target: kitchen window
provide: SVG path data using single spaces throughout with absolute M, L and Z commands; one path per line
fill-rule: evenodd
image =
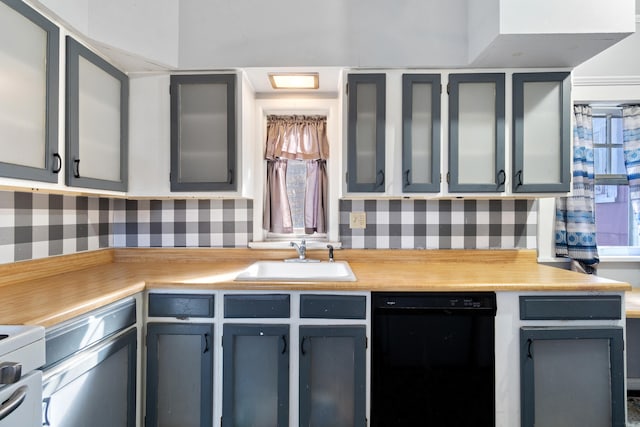
M 623 138 L 622 108 L 618 107 L 610 108 L 603 108 L 593 107 L 593 128 L 594 150 L 595 184 L 594 188 L 597 244 L 602 255 L 607 255 L 622 247 L 634 247 L 634 251 L 640 254 L 639 229 L 637 221 L 635 222 L 629 194 L 629 185 L 624 161 Z
M 342 155 L 339 132 L 340 127 L 339 100 L 335 98 L 304 99 L 291 97 L 260 99 L 256 100 L 256 121 L 253 142 L 249 149 L 253 154 L 253 176 L 262 178 L 253 180 L 254 203 L 253 210 L 253 240 L 248 245 L 253 248 L 288 248 L 290 241 L 305 239 L 308 244 L 315 241 L 317 248 L 324 247 L 326 242 L 330 242 L 336 247 L 340 247 L 338 230 L 339 218 L 338 205 L 340 185 Z M 321 116 L 326 118 L 326 137 L 329 146 L 328 150 L 330 154 L 326 160 L 326 191 L 325 232 L 309 232 L 305 230 L 303 212 L 300 208 L 304 202 L 307 169 L 306 160 L 299 161 L 288 159 L 287 172 L 290 178 L 286 179 L 291 206 L 293 231 L 285 233 L 270 231 L 264 227 L 264 216 L 265 208 L 269 202 L 267 191 L 268 162 L 265 158 L 268 116 Z

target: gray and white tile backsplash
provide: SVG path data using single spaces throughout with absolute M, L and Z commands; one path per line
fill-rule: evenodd
M 537 222 L 537 203 L 533 200 L 376 200 L 340 200 L 340 238 L 344 248 L 371 249 L 492 249 L 536 248 Z M 366 229 L 349 229 L 349 216 L 350 212 L 364 212 L 366 216 Z
M 130 200 L 111 198 L 0 191 L 0 264 L 111 247 L 217 247 L 221 248 L 246 247 L 253 237 L 253 201 L 244 199 Z M 390 249 L 443 249 L 536 248 L 537 204 L 534 200 L 340 200 L 340 238 L 345 248 Z M 366 212 L 366 229 L 349 229 L 349 212 Z

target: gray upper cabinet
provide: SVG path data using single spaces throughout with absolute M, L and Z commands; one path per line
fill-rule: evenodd
M 570 94 L 570 72 L 554 72 L 552 73 L 514 73 L 513 78 L 513 177 L 512 192 L 517 193 L 540 192 L 568 192 L 570 188 L 570 147 L 571 143 Z
M 19 0 L 0 0 L 0 81 L 7 83 L 0 85 L 0 176 L 11 178 L 34 180 L 45 182 L 57 182 L 62 160 L 58 153 L 58 108 L 59 86 L 59 28 Z
M 402 121 L 403 185 L 403 192 L 440 192 L 440 109 L 441 79 L 439 74 L 404 74 L 402 80 Z
M 348 171 L 347 188 L 349 192 L 385 192 L 385 125 L 386 103 L 386 74 L 348 74 L 348 116 L 347 145 Z
M 504 73 L 483 73 L 479 74 L 450 74 L 448 87 L 449 97 L 449 192 L 501 192 L 505 190 L 506 175 L 505 170 L 505 79 Z
M 66 180 L 67 185 L 88 188 L 117 191 L 126 191 L 128 174 L 128 108 L 129 86 L 128 77 L 112 65 L 70 37 L 67 37 L 67 107 L 66 112 L 67 146 L 66 163 L 67 167 Z
M 171 103 L 171 176 L 170 181 L 171 191 L 235 191 L 237 187 L 236 152 L 236 74 L 214 74 L 212 75 L 172 75 L 170 81 Z

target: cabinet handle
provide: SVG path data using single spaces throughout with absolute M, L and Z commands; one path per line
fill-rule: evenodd
M 306 336 L 303 336 L 301 341 L 300 348 L 301 355 L 306 355 L 306 353 L 304 345 L 306 340 Z
M 283 347 L 282 354 L 285 354 L 287 351 L 287 342 L 286 335 L 282 335 Z
M 405 186 L 409 186 L 411 182 L 410 181 L 410 171 L 408 168 L 405 172 Z
M 25 385 L 18 388 L 0 407 L 0 420 L 4 419 L 12 413 L 22 404 L 25 399 L 28 390 L 28 386 Z
M 381 186 L 384 185 L 385 177 L 384 171 L 383 170 L 379 170 L 377 174 L 377 176 L 381 176 L 381 179 L 379 183 L 376 183 L 377 186 Z
M 531 350 L 532 342 L 531 338 L 530 340 L 529 338 L 527 341 L 527 358 L 532 359 L 533 357 Z
M 209 334 L 207 333 L 205 333 L 204 336 L 205 347 L 203 353 L 203 354 L 208 352 L 209 350 Z
M 62 167 L 62 159 L 59 153 L 54 153 L 53 156 L 56 161 L 56 165 L 54 167 L 52 171 L 54 174 L 58 174 L 61 171 Z
M 47 397 L 42 399 L 45 406 L 44 409 L 43 418 L 44 418 L 42 426 L 51 426 L 48 416 L 48 415 L 50 404 L 51 397 Z
M 81 159 L 74 159 L 74 169 L 73 174 L 75 178 L 80 178 L 79 166 L 80 160 Z
M 228 181 L 227 179 L 228 184 L 233 184 L 233 169 L 230 169 L 228 172 Z
M 516 188 L 517 188 L 523 185 L 522 178 L 522 170 L 520 170 L 516 173 L 515 177 L 517 178 L 516 183 Z
M 497 189 L 499 190 L 505 185 L 506 181 L 506 174 L 504 170 L 502 168 L 498 173 L 497 178 L 498 184 Z

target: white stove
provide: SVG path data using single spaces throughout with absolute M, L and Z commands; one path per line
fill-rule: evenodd
M 0 325 L 0 427 L 37 427 L 42 425 L 41 415 L 42 395 L 42 372 L 37 369 L 45 363 L 45 351 L 44 328 L 37 326 L 13 325 Z

